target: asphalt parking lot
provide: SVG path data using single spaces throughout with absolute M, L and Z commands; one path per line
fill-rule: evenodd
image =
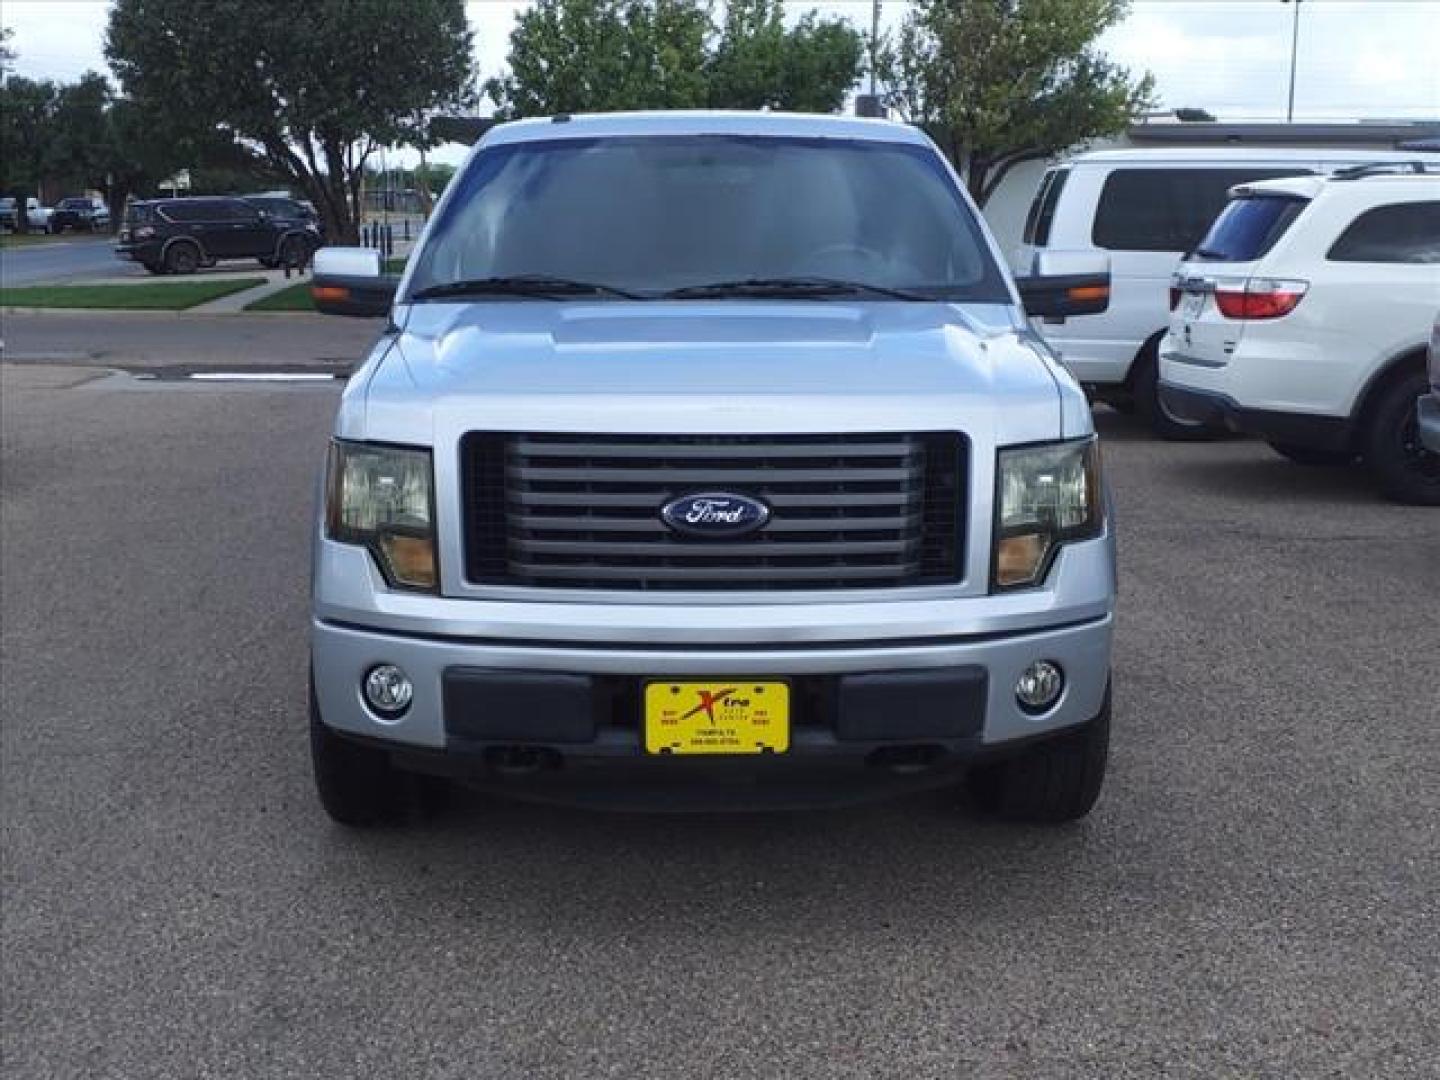
M 1157 444 L 1112 413 L 1099 414 L 1119 511 L 1122 569 L 1113 766 L 1101 805 L 1084 824 L 1055 831 L 975 823 L 937 794 L 863 808 L 789 815 L 669 817 L 601 815 L 466 797 L 447 817 L 420 827 L 355 835 L 328 823 L 310 793 L 304 715 L 307 538 L 314 472 L 324 448 L 337 390 L 138 382 L 77 367 L 0 367 L 3 630 L 3 1056 L 8 1077 L 1011 1077 L 1432 1077 L 1440 1074 L 1440 689 L 1440 513 L 1382 503 L 1358 474 L 1296 468 L 1254 443 Z

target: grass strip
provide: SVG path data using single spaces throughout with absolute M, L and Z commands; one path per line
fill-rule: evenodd
M 0 289 L 0 307 L 17 307 L 122 310 L 182 310 L 264 284 L 264 278 L 245 278 L 177 283 L 126 285 L 115 284 L 35 286 Z
M 270 312 L 316 311 L 310 293 L 310 282 L 307 280 L 253 301 L 245 307 L 245 311 Z

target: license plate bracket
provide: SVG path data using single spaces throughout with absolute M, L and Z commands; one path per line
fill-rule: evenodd
M 661 755 L 750 755 L 787 753 L 790 745 L 790 686 L 787 680 L 734 678 L 725 680 L 649 679 L 643 685 L 643 724 L 646 753 Z

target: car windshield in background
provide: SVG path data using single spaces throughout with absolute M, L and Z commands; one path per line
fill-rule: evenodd
M 88 199 L 78 198 L 67 199 L 62 200 L 58 208 L 68 210 L 87 209 L 91 209 L 92 205 Z
M 796 296 L 817 299 L 847 296 L 846 283 L 855 283 L 855 298 L 903 299 L 877 290 L 908 294 L 907 298 L 1009 302 L 1010 295 L 973 213 L 956 190 L 942 162 L 929 148 L 887 142 L 726 135 L 572 139 L 504 145 L 481 152 L 465 170 L 417 261 L 408 294 L 455 295 L 454 284 L 486 281 L 546 278 L 593 286 L 596 295 L 627 293 L 648 299 L 711 286 L 706 298 Z
M 1266 195 L 1236 198 L 1227 205 L 1190 257 L 1197 261 L 1222 262 L 1249 262 L 1264 256 L 1280 239 L 1308 204 L 1308 200 L 1300 197 Z

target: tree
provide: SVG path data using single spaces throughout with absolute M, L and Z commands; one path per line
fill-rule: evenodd
M 792 29 L 785 29 L 783 0 L 730 0 L 718 39 L 708 62 L 709 102 L 713 107 L 749 109 L 770 108 L 809 112 L 832 112 L 842 107 L 849 91 L 859 79 L 864 49 L 863 36 L 841 19 L 821 20 L 813 10 L 806 13 Z
M 47 175 L 78 189 L 94 188 L 104 191 L 109 187 L 108 176 L 113 159 L 114 146 L 107 118 L 112 96 L 110 85 L 103 75 L 91 71 L 85 73 L 77 82 L 59 85 L 46 139 L 45 166 Z
M 541 0 L 518 15 L 511 35 L 508 74 L 487 81 L 486 92 L 496 101 L 498 113 L 507 118 L 586 111 L 695 107 L 705 104 L 705 37 L 709 27 L 707 11 L 695 0 Z
M 839 108 L 860 74 L 863 37 L 839 19 L 820 20 L 812 11 L 787 31 L 782 0 L 729 0 L 721 28 L 710 23 L 709 4 L 700 0 L 540 0 L 518 16 L 510 40 L 509 73 L 486 83 L 502 117 L 667 108 L 776 108 L 827 112 Z
M 38 81 L 12 75 L 0 83 L 0 192 L 17 199 L 17 207 L 26 207 L 26 199 L 38 193 L 40 183 L 46 173 L 46 154 L 58 93 L 57 85 L 48 80 Z M 17 212 L 16 229 L 22 232 L 29 230 L 27 213 Z
M 1129 0 L 918 0 L 900 27 L 898 42 L 880 50 L 880 70 L 887 87 L 886 101 L 906 119 L 923 127 L 949 156 L 982 206 L 1011 166 L 1023 160 L 1048 157 L 1082 140 L 1118 133 L 1151 104 L 1153 79 L 1147 74 L 1137 80 L 1096 51 L 1095 38 L 1126 15 Z
M 12 28 L 6 27 L 0 27 L 0 81 L 10 72 L 17 55 L 14 50 L 8 43 L 13 34 Z
M 426 140 L 425 118 L 433 111 L 471 107 L 471 37 L 462 0 L 311 0 L 299 5 L 286 0 L 115 0 L 107 30 L 106 54 L 125 91 L 157 112 L 166 132 L 202 142 L 218 133 L 253 149 L 275 179 L 305 191 L 323 215 L 330 235 L 353 243 L 358 236 L 360 186 L 366 162 L 379 147 Z

